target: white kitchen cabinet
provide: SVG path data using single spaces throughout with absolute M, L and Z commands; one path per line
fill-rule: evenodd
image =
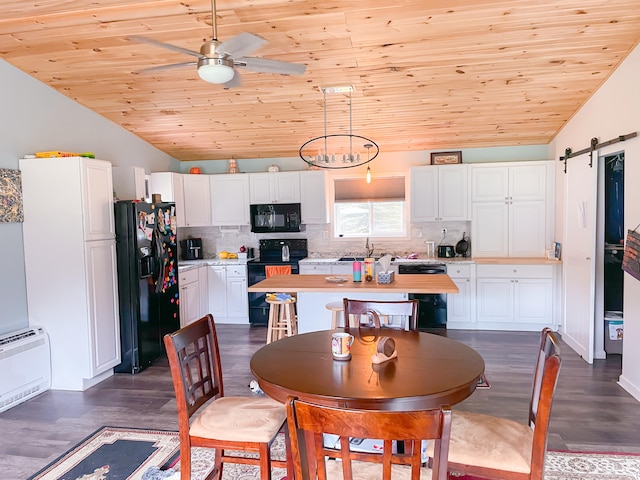
M 220 174 L 209 176 L 210 181 L 211 201 L 212 225 L 217 226 L 228 226 L 249 225 L 250 221 L 249 208 L 249 174 Z
M 248 323 L 248 304 L 247 281 L 247 273 L 245 265 L 230 265 L 226 267 L 227 312 L 227 317 L 243 319 Z
M 412 167 L 410 172 L 411 184 L 411 220 L 415 222 L 436 221 L 468 221 L 468 165 L 460 164 L 458 165 L 433 165 Z
M 29 324 L 45 326 L 51 342 L 52 389 L 84 390 L 113 374 L 113 367 L 120 363 L 120 343 L 112 175 L 110 162 L 87 158 L 68 157 L 62 158 L 20 160 L 24 212 L 25 218 L 22 228 L 23 236 Z
M 327 175 L 326 171 L 320 170 L 308 170 L 299 172 L 300 180 L 300 196 L 302 224 L 325 224 L 329 223 L 329 212 L 326 189 L 327 189 Z
M 459 294 L 447 294 L 447 328 L 456 329 L 471 329 L 475 328 L 475 264 L 465 264 L 461 265 L 451 264 L 447 266 L 447 273 L 459 290 Z
M 129 166 L 123 166 L 121 167 L 112 167 L 113 185 L 115 196 L 120 200 L 143 200 L 146 198 L 145 179 L 145 171 L 143 167 Z
M 246 265 L 216 265 L 208 267 L 209 309 L 215 320 L 220 323 L 248 324 L 248 302 Z
M 553 274 L 554 270 L 552 265 L 481 265 L 477 266 L 476 292 L 477 298 L 477 328 L 489 330 L 503 330 L 538 331 L 546 326 L 556 328 L 553 318 Z
M 332 272 L 332 265 L 328 264 L 324 265 L 312 264 L 299 264 L 299 274 L 323 274 L 330 275 Z
M 178 227 L 185 227 L 185 203 L 184 190 L 183 175 L 175 172 L 156 172 L 151 174 L 151 194 L 160 194 L 163 202 L 171 202 L 175 203 L 176 213 L 176 222 Z
M 551 215 L 549 211 L 549 198 L 550 194 L 548 162 L 532 162 L 526 165 L 497 165 L 471 165 L 472 215 L 471 237 L 473 244 L 473 256 L 478 257 L 544 257 L 546 244 L 551 240 Z
M 179 272 L 179 294 L 180 326 L 183 327 L 199 319 L 203 314 L 201 310 L 202 304 L 199 271 L 203 268 L 195 268 L 187 270 L 183 270 Z
M 182 174 L 184 194 L 184 226 L 190 227 L 199 226 L 209 226 L 212 224 L 211 213 L 211 196 L 209 176 L 198 174 Z
M 300 203 L 300 178 L 298 170 L 293 172 L 277 172 L 255 173 L 249 174 L 250 204 L 288 203 Z

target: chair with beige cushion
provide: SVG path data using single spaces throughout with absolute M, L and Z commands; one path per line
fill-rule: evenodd
M 215 467 L 207 479 L 222 478 L 223 462 L 242 463 L 260 466 L 260 480 L 269 480 L 271 476 L 271 465 L 285 468 L 285 461 L 270 460 L 270 446 L 286 421 L 286 411 L 283 405 L 267 397 L 224 397 L 223 380 L 216 332 L 213 317 L 209 314 L 171 334 L 165 335 L 164 341 L 168 356 L 176 397 L 180 443 L 180 468 L 182 480 L 191 480 L 191 447 L 206 447 L 215 449 Z M 225 455 L 225 449 L 236 451 L 259 453 L 259 459 Z
M 416 411 L 357 410 L 316 405 L 290 397 L 287 401 L 287 417 L 292 456 L 296 480 L 341 480 L 375 480 L 422 479 L 445 480 L 447 476 L 447 454 L 450 430 L 451 410 L 446 405 L 439 409 Z M 353 451 L 349 438 L 369 438 L 383 440 L 383 451 L 379 453 L 365 453 Z M 422 440 L 428 440 L 435 445 L 436 454 L 432 472 L 422 465 Z M 340 449 L 326 448 L 323 434 L 339 435 Z M 392 448 L 393 440 L 404 441 L 404 453 L 394 454 Z
M 545 328 L 542 332 L 533 381 L 532 393 L 527 424 L 497 417 L 460 411 L 456 410 L 453 414 L 451 437 L 449 452 L 449 471 L 455 474 L 464 474 L 486 479 L 505 480 L 543 480 L 547 435 L 552 402 L 561 363 L 560 350 L 557 338 L 550 329 Z M 427 452 L 431 456 L 432 448 Z

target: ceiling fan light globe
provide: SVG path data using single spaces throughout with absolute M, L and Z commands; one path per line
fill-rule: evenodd
M 203 58 L 198 63 L 198 74 L 201 79 L 209 83 L 218 84 L 223 84 L 228 82 L 233 78 L 235 73 L 232 62 L 223 58 Z

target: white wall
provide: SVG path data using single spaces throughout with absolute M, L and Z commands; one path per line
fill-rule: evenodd
M 81 152 L 92 151 L 99 158 L 111 161 L 115 166 L 134 165 L 143 167 L 148 171 L 179 170 L 179 162 L 118 126 L 0 60 L 0 168 L 18 169 L 18 159 L 31 152 L 55 150 Z M 0 223 L 0 251 L 3 257 L 0 278 L 0 334 L 28 326 L 22 228 L 21 223 Z M 58 259 L 52 251 L 51 267 L 53 282 L 56 268 L 63 268 L 65 259 Z M 42 238 L 42 246 L 46 248 L 46 238 Z M 52 232 L 52 235 L 60 235 L 64 232 Z
M 589 147 L 591 137 L 597 137 L 600 143 L 634 132 L 640 132 L 640 97 L 638 93 L 637 80 L 640 76 L 640 45 L 625 60 L 607 81 L 559 133 L 552 144 L 556 159 L 563 155 L 567 146 L 574 151 Z M 624 282 L 624 318 L 623 367 L 619 383 L 636 398 L 640 400 L 640 343 L 640 324 L 637 320 L 640 315 L 640 281 L 625 273 Z M 640 222 L 640 190 L 637 186 L 637 181 L 640 177 L 640 137 L 603 148 L 599 151 L 599 156 L 625 150 L 625 230 L 635 228 Z M 564 190 L 564 176 L 561 162 L 558 162 L 556 187 L 557 186 L 556 232 L 561 242 L 563 238 Z M 571 158 L 567 166 L 571 169 Z

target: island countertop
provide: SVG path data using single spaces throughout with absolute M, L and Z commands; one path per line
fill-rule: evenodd
M 458 293 L 458 288 L 447 274 L 430 275 L 410 274 L 395 275 L 395 280 L 389 284 L 379 284 L 375 281 L 371 282 L 353 282 L 351 275 L 338 275 L 333 277 L 342 277 L 348 279 L 344 282 L 336 283 L 326 280 L 332 276 L 313 274 L 300 274 L 298 275 L 278 275 L 268 278 L 248 287 L 248 292 L 350 292 L 373 293 L 417 293 L 421 294 Z

